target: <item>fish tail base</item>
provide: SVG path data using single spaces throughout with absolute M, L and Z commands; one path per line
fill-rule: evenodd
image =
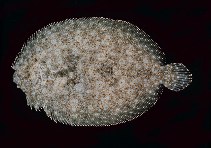
M 192 82 L 192 75 L 186 67 L 181 63 L 170 63 L 172 64 L 167 64 L 164 68 L 164 86 L 171 90 L 175 91 L 179 91 L 184 89 L 185 88 Z

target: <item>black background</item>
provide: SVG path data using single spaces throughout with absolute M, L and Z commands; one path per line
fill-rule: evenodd
M 210 47 L 211 31 L 211 4 L 205 1 L 183 0 L 172 1 L 168 0 L 125 1 L 79 0 L 72 1 L 68 0 L 49 1 L 45 0 L 6 0 L 0 2 L 0 69 L 0 147 L 22 146 L 23 147 L 99 147 L 189 147 L 195 147 L 206 148 L 211 147 L 211 77 Z M 165 88 L 160 98 L 154 107 L 140 117 L 130 122 L 114 126 L 106 127 L 73 127 L 53 122 L 47 117 L 43 111 L 39 112 L 30 109 L 26 104 L 25 94 L 21 90 L 16 88 L 16 84 L 12 82 L 12 76 L 14 72 L 10 66 L 23 45 L 31 34 L 50 23 L 63 20 L 69 18 L 88 17 L 91 16 L 99 16 L 124 20 L 136 25 L 150 35 L 153 40 L 158 43 L 162 50 L 166 55 L 167 63 L 173 62 L 182 63 L 193 73 L 193 81 L 191 85 L 181 92 L 173 92 Z

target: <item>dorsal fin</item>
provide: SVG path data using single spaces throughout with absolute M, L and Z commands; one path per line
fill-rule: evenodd
M 142 30 L 140 29 L 136 26 L 128 22 L 123 21 L 121 20 L 117 20 L 119 27 L 127 34 L 131 35 L 130 39 L 133 44 L 144 49 L 147 53 L 153 56 L 158 61 L 160 65 L 164 65 L 166 61 L 165 59 L 165 55 L 161 50 L 161 49 L 156 42 L 153 41 L 148 34 L 147 34 Z

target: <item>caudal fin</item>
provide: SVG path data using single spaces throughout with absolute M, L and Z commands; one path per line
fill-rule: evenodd
M 166 64 L 168 65 L 164 66 L 164 74 L 163 85 L 169 89 L 174 91 L 178 91 L 182 90 L 188 86 L 192 81 L 192 75 L 186 67 L 181 63 L 172 63 L 170 64 Z

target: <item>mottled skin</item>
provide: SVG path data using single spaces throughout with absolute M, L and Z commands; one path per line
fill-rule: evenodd
M 117 124 L 130 120 L 142 114 L 157 101 L 160 84 L 163 84 L 168 87 L 175 79 L 175 74 L 170 71 L 171 67 L 167 70 L 163 65 L 162 59 L 164 54 L 155 49 L 157 45 L 146 37 L 143 32 L 134 26 L 124 21 L 118 21 L 102 18 L 90 18 L 82 19 L 70 20 L 51 25 L 45 28 L 27 43 L 18 59 L 13 67 L 16 70 L 14 74 L 14 82 L 26 93 L 28 104 L 36 109 L 43 108 L 48 116 L 54 120 L 73 125 L 102 126 Z M 164 73 L 170 74 L 168 79 L 164 78 Z

